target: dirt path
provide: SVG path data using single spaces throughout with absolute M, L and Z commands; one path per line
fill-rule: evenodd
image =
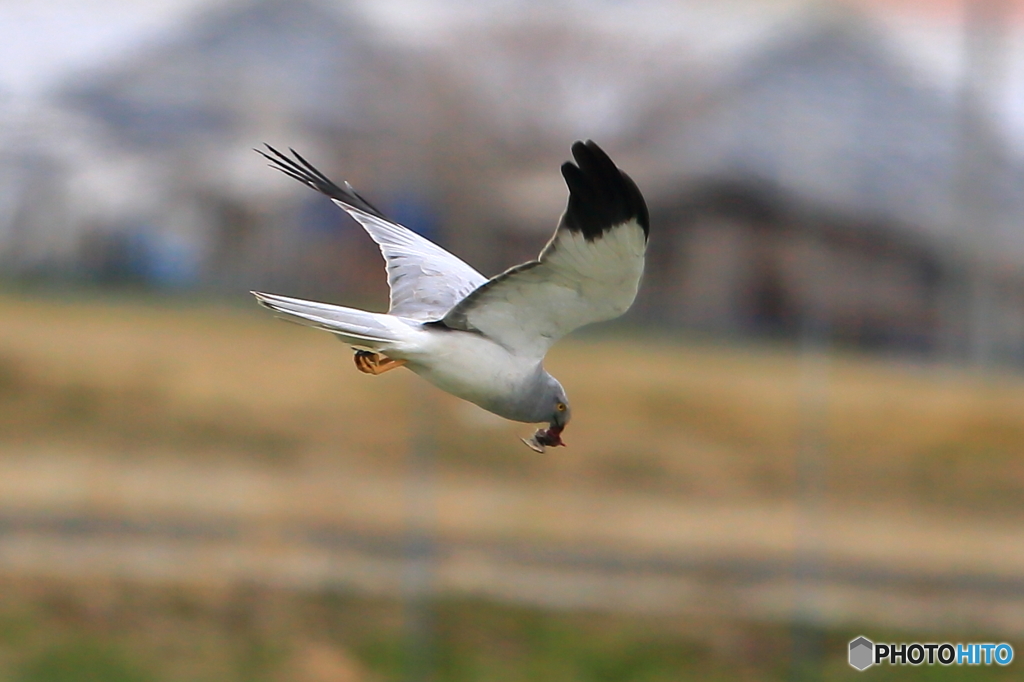
M 720 506 L 681 498 L 661 498 L 582 487 L 466 476 L 420 481 L 412 499 L 410 482 L 402 475 L 343 466 L 304 469 L 152 458 L 137 460 L 81 455 L 71 457 L 37 449 L 6 453 L 0 461 L 0 571 L 70 577 L 100 575 L 191 582 L 263 581 L 296 586 L 336 585 L 389 594 L 407 585 L 410 565 L 427 566 L 433 588 L 567 608 L 596 607 L 623 610 L 725 613 L 758 619 L 784 619 L 799 611 L 835 623 L 857 621 L 909 627 L 980 627 L 1009 634 L 1024 634 L 1024 528 L 1017 524 L 921 514 L 831 510 L 808 516 L 793 504 Z M 409 535 L 410 499 L 418 500 L 420 537 Z

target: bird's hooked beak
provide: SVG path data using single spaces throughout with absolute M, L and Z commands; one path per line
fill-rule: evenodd
M 539 429 L 529 440 L 521 439 L 525 444 L 533 450 L 539 453 L 545 452 L 545 447 L 565 446 L 565 444 L 561 439 L 560 435 L 564 428 L 564 425 L 551 424 L 548 429 Z

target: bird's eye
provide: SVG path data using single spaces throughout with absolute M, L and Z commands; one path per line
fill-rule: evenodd
M 565 412 L 567 408 L 567 406 L 563 403 L 559 402 L 558 404 L 557 402 L 556 409 L 560 412 Z

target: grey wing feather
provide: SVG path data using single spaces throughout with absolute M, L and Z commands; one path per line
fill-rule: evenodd
M 329 197 L 356 220 L 379 246 L 385 261 L 390 291 L 389 314 L 423 322 L 438 321 L 457 303 L 488 280 L 459 258 L 414 232 L 390 220 L 361 196 L 346 182 L 341 186 L 334 183 L 293 150 L 294 160 L 267 144 L 270 154 L 256 150 L 271 162 L 273 167 Z
M 578 166 L 568 162 L 561 168 L 571 195 L 556 232 L 537 260 L 519 265 L 489 280 L 446 314 L 443 324 L 454 329 L 481 332 L 520 356 L 541 359 L 554 342 L 580 326 L 620 316 L 634 301 L 643 271 L 649 224 L 647 207 L 638 188 L 593 141 L 575 143 L 571 149 Z

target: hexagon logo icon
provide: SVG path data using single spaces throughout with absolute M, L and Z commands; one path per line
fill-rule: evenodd
M 873 650 L 874 646 L 873 642 L 861 636 L 849 642 L 849 664 L 856 669 L 862 671 L 873 665 Z

